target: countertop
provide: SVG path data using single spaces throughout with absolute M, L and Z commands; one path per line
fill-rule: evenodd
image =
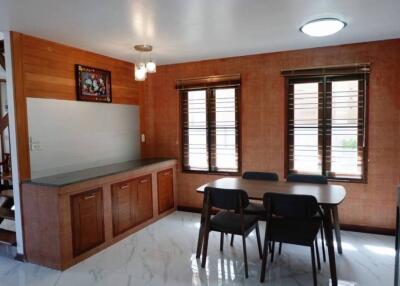
M 25 181 L 24 184 L 31 184 L 47 186 L 54 187 L 61 187 L 94 179 L 112 175 L 129 171 L 135 170 L 151 165 L 170 161 L 174 161 L 176 159 L 156 158 L 151 159 L 144 159 L 136 160 L 113 164 L 96 167 L 77 171 L 54 175 L 52 176 L 37 178 Z

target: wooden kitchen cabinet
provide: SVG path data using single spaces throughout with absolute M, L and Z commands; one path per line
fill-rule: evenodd
M 136 189 L 137 197 L 136 205 L 135 220 L 135 225 L 138 225 L 152 218 L 153 216 L 153 210 L 152 189 L 152 185 L 151 174 L 137 179 L 136 181 L 137 191 Z
M 89 191 L 71 196 L 71 210 L 72 222 L 73 244 L 73 251 L 75 257 L 99 245 L 104 242 L 103 206 L 103 199 L 102 188 Z
M 132 191 L 132 182 L 131 180 L 112 185 L 112 204 L 113 226 L 113 230 L 114 236 L 118 235 L 131 228 L 134 224 L 134 195 Z
M 137 225 L 150 219 L 153 217 L 151 174 L 120 183 L 112 185 L 112 197 L 113 229 L 114 237 Z
M 173 169 L 166 169 L 168 170 L 161 171 L 157 173 L 157 179 L 158 201 L 158 207 L 159 213 L 162 213 L 174 207 L 174 202 L 173 179 Z
M 165 199 L 169 197 L 173 199 L 175 190 L 171 188 L 177 162 L 173 159 L 142 159 L 102 166 L 54 176 L 39 178 L 24 182 L 22 186 L 22 206 L 24 235 L 25 257 L 27 261 L 56 269 L 63 270 L 89 257 L 174 211 L 174 207 L 160 214 L 158 201 L 158 175 L 166 173 L 160 179 L 161 194 L 163 209 L 168 209 L 172 204 Z M 173 193 L 166 196 L 172 189 Z

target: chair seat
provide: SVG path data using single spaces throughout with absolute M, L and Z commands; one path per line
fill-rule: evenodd
M 249 204 L 244 210 L 245 214 L 258 215 L 265 215 L 266 213 L 266 211 L 262 203 L 253 202 L 249 202 Z
M 221 211 L 211 218 L 210 224 L 211 230 L 235 234 L 242 234 L 241 225 L 241 219 L 240 215 L 233 212 L 225 211 Z M 244 215 L 244 229 L 245 233 L 254 227 L 258 220 L 258 217 L 254 215 Z

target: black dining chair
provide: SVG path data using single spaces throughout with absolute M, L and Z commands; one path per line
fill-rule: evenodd
M 246 238 L 255 228 L 260 259 L 262 256 L 262 249 L 257 216 L 244 214 L 244 210 L 249 204 L 248 194 L 244 191 L 239 189 L 222 189 L 209 187 L 205 187 L 205 192 L 206 199 L 205 208 L 205 227 L 204 242 L 201 265 L 204 269 L 206 263 L 209 234 L 212 231 L 221 232 L 220 250 L 223 251 L 223 237 L 224 233 L 242 235 L 243 250 L 245 270 L 245 277 L 248 278 L 248 266 L 247 259 Z M 211 209 L 214 208 L 221 209 L 216 215 L 211 216 Z
M 322 221 L 322 213 L 315 197 L 306 195 L 299 195 L 276 193 L 265 193 L 263 199 L 263 203 L 266 210 L 266 226 L 261 270 L 260 281 L 264 283 L 268 256 L 268 244 L 273 241 L 310 247 L 312 264 L 313 278 L 314 286 L 317 286 L 317 276 L 315 258 L 315 252 L 317 252 L 317 237 Z
M 247 171 L 249 172 L 244 172 L 242 176 L 243 179 L 252 180 L 273 181 L 278 181 L 279 179 L 278 174 L 271 172 L 263 172 Z M 261 203 L 254 202 L 250 201 L 248 207 L 245 208 L 244 211 L 245 214 L 255 215 L 259 216 L 260 219 L 263 220 L 265 216 L 265 210 L 263 204 Z M 233 246 L 234 238 L 234 237 L 233 233 L 231 237 L 231 241 L 230 245 Z
M 307 175 L 293 174 L 289 174 L 287 178 L 287 182 L 298 182 L 302 183 L 323 184 L 328 184 L 328 180 L 326 176 L 320 175 Z M 332 210 L 332 215 L 331 213 L 334 229 L 335 229 L 335 233 L 338 250 L 338 253 L 341 254 L 342 252 L 341 236 L 340 229 L 340 224 L 338 212 L 338 207 L 333 205 Z M 323 257 L 324 261 L 326 260 L 325 255 L 325 245 L 324 236 L 323 238 L 324 232 L 322 228 L 321 229 L 321 236 L 323 251 Z

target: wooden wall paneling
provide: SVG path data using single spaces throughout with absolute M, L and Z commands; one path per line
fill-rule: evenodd
M 12 57 L 13 63 L 13 76 L 14 94 L 16 129 L 17 135 L 16 142 L 17 140 L 18 163 L 19 175 L 20 181 L 30 178 L 30 166 L 29 141 L 27 119 L 27 114 L 26 97 L 24 87 L 25 82 L 24 81 L 23 58 L 23 35 L 15 32 L 11 32 Z
M 75 64 L 81 64 L 111 71 L 112 95 L 112 102 L 116 104 L 124 104 L 141 105 L 145 83 L 134 81 L 134 65 L 130 63 L 49 41 L 22 34 L 17 32 L 11 32 L 13 54 L 14 78 L 14 90 L 17 133 L 17 142 L 20 180 L 30 179 L 29 134 L 27 120 L 27 114 L 26 97 L 67 100 L 76 100 L 75 73 Z M 140 108 L 142 114 L 144 108 Z
M 364 62 L 372 63 L 369 85 L 369 142 L 368 184 L 342 183 L 348 191 L 347 197 L 340 209 L 340 219 L 343 224 L 383 228 L 393 228 L 395 224 L 395 187 L 399 182 L 398 166 L 400 162 L 400 145 L 395 142 L 400 142 L 400 100 L 398 94 L 398 84 L 400 77 L 400 39 L 282 52 L 159 66 L 156 73 L 147 79 L 147 88 L 145 96 L 145 132 L 147 136 L 143 152 L 146 157 L 169 157 L 180 158 L 179 94 L 175 88 L 176 80 L 180 79 L 225 74 L 241 74 L 242 82 L 241 103 L 242 115 L 242 170 L 275 171 L 283 179 L 285 168 L 285 89 L 284 79 L 280 74 L 282 69 L 349 64 Z M 181 172 L 179 161 L 177 172 L 178 203 L 180 207 L 201 207 L 203 197 L 195 192 L 196 187 L 219 177 L 214 175 L 189 174 Z

